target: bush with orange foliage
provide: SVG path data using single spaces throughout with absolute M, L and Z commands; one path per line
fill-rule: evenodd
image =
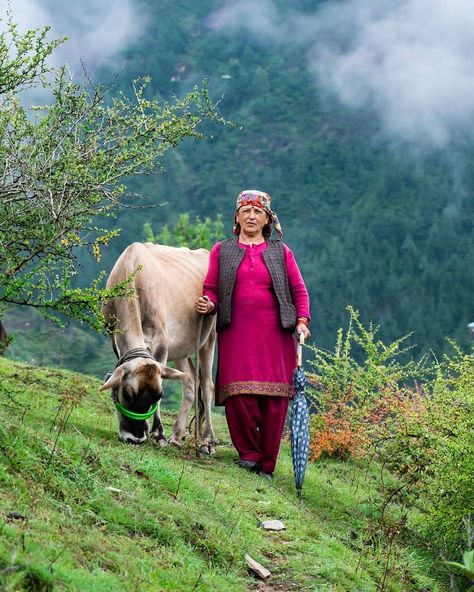
M 346 397 L 329 405 L 326 410 L 312 416 L 310 423 L 310 460 L 315 461 L 324 456 L 346 459 L 364 455 L 380 447 L 382 443 L 391 438 L 395 432 L 407 431 L 409 425 L 426 411 L 424 396 L 418 392 L 407 388 L 400 389 L 387 386 L 380 389 L 377 399 L 366 399 L 362 405 L 353 405 Z
M 310 446 L 310 461 L 317 461 L 321 456 L 335 457 L 344 460 L 357 455 L 362 443 L 363 438 L 359 432 L 353 427 L 348 419 L 335 417 L 330 413 L 324 413 L 320 415 L 312 417 L 310 423 L 310 431 L 311 435 Z
M 391 437 L 393 433 L 406 429 L 415 417 L 424 411 L 424 393 L 416 384 L 411 389 L 403 383 L 424 375 L 424 361 L 401 363 L 396 359 L 408 350 L 401 347 L 407 336 L 388 345 L 376 339 L 377 328 L 370 326 L 367 330 L 361 323 L 358 312 L 349 307 L 350 316 L 349 327 L 345 334 L 340 329 L 334 353 L 316 349 L 313 364 L 319 372 L 309 375 L 309 395 L 319 412 L 312 416 L 310 426 L 310 459 L 314 461 L 323 456 L 345 459 L 363 455 Z M 353 351 L 355 347 L 360 350 L 355 352 L 360 361 L 356 361 Z

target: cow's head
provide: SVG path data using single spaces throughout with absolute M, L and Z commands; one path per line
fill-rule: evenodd
M 113 401 L 118 404 L 117 409 L 117 415 L 119 423 L 119 439 L 136 444 L 141 444 L 146 440 L 148 431 L 147 420 L 131 418 L 126 415 L 127 411 L 133 414 L 145 415 L 159 402 L 163 394 L 162 378 L 183 379 L 186 375 L 179 371 L 165 366 L 153 360 L 144 358 L 138 358 L 129 361 L 117 367 L 100 388 L 100 392 L 111 388 Z M 120 412 L 120 406 L 126 411 Z

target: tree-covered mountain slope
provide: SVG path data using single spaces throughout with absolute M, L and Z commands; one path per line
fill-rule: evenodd
M 166 156 L 166 173 L 128 181 L 131 190 L 151 197 L 161 208 L 126 210 L 108 221 L 109 227 L 121 227 L 122 235 L 105 248 L 99 264 L 80 254 L 79 281 L 87 283 L 101 268 L 108 272 L 124 247 L 135 240 L 144 240 L 143 224 L 150 223 L 155 234 L 185 211 L 202 218 L 222 214 L 228 236 L 231 232 L 236 194 L 244 188 L 259 188 L 270 194 L 283 227 L 285 239 L 295 253 L 312 297 L 314 343 L 332 350 L 337 329 L 345 323 L 347 304 L 359 309 L 363 320 L 381 324 L 380 336 L 387 342 L 414 331 L 415 355 L 433 349 L 438 355 L 447 350 L 446 337 L 453 338 L 464 348 L 472 342 L 466 325 L 473 320 L 474 258 L 473 201 L 470 194 L 473 182 L 472 145 L 460 144 L 426 151 L 384 135 L 371 111 L 353 110 L 341 105 L 314 76 L 308 61 L 309 44 L 290 36 L 286 39 L 273 37 L 257 18 L 250 33 L 244 22 L 232 27 L 219 19 L 219 10 L 232 4 L 218 0 L 199 4 L 190 0 L 142 0 L 138 4 L 147 24 L 133 44 L 125 48 L 121 60 L 96 76 L 107 82 L 117 76 L 118 88 L 131 93 L 130 81 L 140 76 L 151 75 L 150 94 L 166 100 L 183 94 L 205 78 L 222 114 L 242 127 L 208 126 L 206 141 L 187 140 Z M 272 5 L 282 21 L 293 22 L 296 13 L 311 26 L 313 16 L 324 3 L 317 0 L 276 0 L 261 6 Z
M 333 344 L 336 330 L 343 322 L 347 303 L 361 310 L 364 318 L 381 324 L 381 334 L 389 340 L 413 331 L 420 350 L 444 350 L 447 335 L 466 345 L 470 338 L 466 326 L 472 319 L 474 231 L 471 221 L 474 205 L 469 194 L 473 175 L 471 147 L 460 146 L 420 153 L 382 134 L 370 113 L 345 109 L 318 84 L 307 66 L 306 46 L 291 39 L 284 43 L 270 39 L 263 30 L 261 37 L 223 26 L 212 15 L 226 3 L 216 1 L 200 4 L 185 0 L 177 2 L 144 2 L 150 24 L 126 55 L 126 64 L 120 75 L 122 82 L 144 73 L 152 75 L 154 92 L 165 98 L 176 92 L 179 96 L 204 77 L 209 79 L 211 94 L 217 99 L 224 95 L 219 107 L 225 116 L 241 125 L 243 129 L 210 129 L 207 142 L 187 142 L 169 156 L 166 174 L 150 178 L 138 189 L 169 205 L 158 209 L 120 216 L 116 223 L 123 228 L 122 238 L 114 243 L 112 259 L 123 244 L 141 238 L 143 221 L 151 221 L 156 230 L 185 210 L 203 217 L 222 213 L 230 234 L 235 197 L 242 188 L 257 187 L 269 192 L 285 232 L 285 240 L 294 249 L 312 295 L 315 339 L 323 348 Z M 281 15 L 313 15 L 321 2 L 279 0 L 274 3 Z

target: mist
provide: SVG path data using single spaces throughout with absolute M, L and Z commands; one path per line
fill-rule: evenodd
M 255 4 L 247 0 L 237 0 L 209 17 L 208 24 L 212 28 L 233 34 L 251 36 L 254 41 L 301 48 L 303 63 L 320 89 L 355 111 L 363 110 L 372 114 L 380 129 L 392 137 L 414 144 L 438 148 L 474 135 L 474 69 L 471 62 L 474 51 L 474 11 L 469 0 L 338 0 L 328 0 L 313 15 L 295 12 L 281 14 L 272 0 L 263 0 Z
M 93 75 L 96 69 L 107 64 L 113 65 L 118 72 L 124 60 L 123 52 L 145 26 L 145 16 L 136 0 L 76 0 L 72 2 L 63 2 L 59 0 L 11 0 L 10 4 L 13 20 L 18 23 L 21 31 L 33 28 L 40 28 L 46 25 L 51 26 L 50 39 L 66 35 L 69 39 L 56 49 L 48 62 L 55 66 L 67 64 L 74 76 L 81 76 L 83 67 L 89 75 Z M 0 17 L 4 20 L 7 7 L 5 1 L 5 9 L 1 11 Z M 5 27 L 5 21 L 0 26 Z

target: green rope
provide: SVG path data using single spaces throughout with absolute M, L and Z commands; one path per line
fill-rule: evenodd
M 115 406 L 119 412 L 126 417 L 135 420 L 146 420 L 150 418 L 156 411 L 158 407 L 158 403 L 154 403 L 148 412 L 144 413 L 139 413 L 128 410 L 119 403 L 115 401 Z

